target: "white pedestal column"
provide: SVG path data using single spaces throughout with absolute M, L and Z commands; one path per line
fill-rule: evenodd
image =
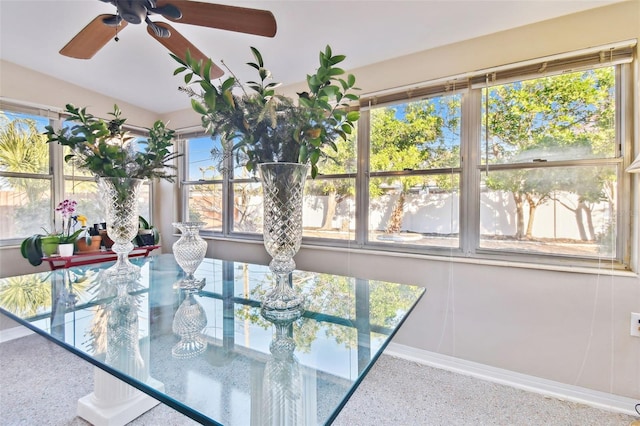
M 79 399 L 76 414 L 96 426 L 123 426 L 158 405 L 159 401 L 106 372 L 96 367 L 94 371 L 94 392 Z M 164 391 L 164 384 L 150 377 L 146 383 L 159 391 Z

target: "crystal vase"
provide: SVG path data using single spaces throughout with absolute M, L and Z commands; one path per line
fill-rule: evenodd
M 273 289 L 266 294 L 262 301 L 261 308 L 262 313 L 266 318 L 274 320 L 284 320 L 298 316 L 303 312 L 304 297 L 293 289 L 289 279 L 291 273 L 295 268 L 294 256 L 299 250 L 302 239 L 302 220 L 304 187 L 308 170 L 308 165 L 293 163 L 264 163 L 259 165 L 259 170 L 262 184 L 264 205 L 263 210 L 263 237 L 266 250 L 272 258 L 269 267 L 276 279 Z
M 207 248 L 207 243 L 199 235 L 200 229 L 206 224 L 203 222 L 179 222 L 172 225 L 181 231 L 181 236 L 172 246 L 174 256 L 178 265 L 182 268 L 186 275 L 184 279 L 179 282 L 179 287 L 185 289 L 198 289 L 202 287 L 202 283 L 194 278 L 194 273 L 203 260 L 205 256 Z
M 116 264 L 110 268 L 111 272 L 123 275 L 130 273 L 137 274 L 138 267 L 130 263 L 128 256 L 129 252 L 134 248 L 132 241 L 137 234 L 139 225 L 138 200 L 138 193 L 143 180 L 130 178 L 109 178 L 101 177 L 98 181 L 98 186 L 104 201 L 107 233 L 114 243 L 111 249 L 117 254 Z

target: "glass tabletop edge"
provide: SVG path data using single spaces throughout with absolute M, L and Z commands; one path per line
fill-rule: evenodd
M 326 426 L 330 426 L 336 419 L 342 410 L 360 385 L 371 369 L 377 362 L 379 358 L 388 346 L 411 313 L 420 301 L 426 292 L 426 288 L 422 288 L 422 291 L 419 296 L 413 304 L 407 311 L 399 323 L 385 341 L 362 372 L 354 382 L 349 390 L 338 406 L 334 409 L 332 413 L 324 424 Z

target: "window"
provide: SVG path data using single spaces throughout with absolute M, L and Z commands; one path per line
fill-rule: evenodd
M 53 207 L 66 198 L 72 199 L 78 202 L 77 212 L 88 218 L 88 225 L 104 222 L 105 219 L 95 179 L 91 174 L 78 169 L 71 164 L 64 162 L 64 156 L 68 154 L 67 147 L 47 143 L 42 133 L 46 125 L 66 125 L 58 114 L 12 104 L 3 104 L 0 114 L 0 244 L 14 244 L 30 235 L 52 231 L 61 225 L 55 222 Z M 149 181 L 140 189 L 139 210 L 142 216 L 151 221 L 151 185 Z M 142 138 L 142 132 L 134 132 Z
M 492 86 L 483 90 L 483 135 L 481 163 L 489 166 L 481 174 L 480 247 L 484 248 L 586 257 L 617 258 L 617 213 L 618 181 L 621 171 L 621 155 L 616 137 L 615 67 L 606 67 Z
M 224 155 L 221 140 L 198 134 L 182 135 L 185 155 L 183 161 L 185 178 L 181 182 L 185 203 L 184 215 L 185 220 L 206 222 L 203 231 L 255 238 L 259 238 L 262 232 L 262 188 L 257 178 L 243 167 L 238 167 L 236 159 Z M 353 240 L 355 227 L 355 186 L 356 164 L 356 136 L 349 140 L 337 142 L 339 155 L 330 155 L 318 163 L 319 171 L 318 177 L 314 180 L 309 179 L 305 189 L 304 224 L 303 235 L 311 239 L 328 239 Z
M 186 178 L 182 181 L 186 208 L 185 219 L 189 221 L 201 221 L 205 223 L 203 231 L 223 232 L 223 172 L 224 162 L 220 154 L 222 150 L 219 141 L 213 141 L 207 136 L 196 136 L 188 139 L 184 160 L 185 168 L 184 174 Z
M 0 223 L 0 239 L 17 239 L 42 231 L 41 227 L 52 228 L 52 176 L 50 172 L 50 148 L 41 132 L 50 120 L 36 115 L 0 110 L 0 212 L 2 219 Z
M 629 176 L 622 170 L 633 154 L 632 130 L 634 125 L 632 67 L 635 41 L 506 66 L 398 90 L 363 96 L 360 103 L 361 116 L 355 140 L 341 143 L 339 154 L 323 163 L 316 179 L 307 179 L 304 218 L 304 243 L 417 253 L 588 266 L 604 261 L 623 269 L 629 256 L 630 203 Z M 187 161 L 190 178 L 183 181 L 188 218 L 210 216 L 208 229 L 235 237 L 260 238 L 262 215 L 261 189 L 258 181 L 233 165 L 232 158 L 220 163 L 221 142 L 202 137 L 186 141 L 189 157 L 199 158 Z M 194 165 L 210 174 L 192 175 Z
M 368 188 L 369 199 L 368 232 L 368 242 L 376 244 L 459 247 L 459 237 L 460 147 L 461 94 L 444 95 L 389 106 L 370 109 L 369 156 L 370 178 Z

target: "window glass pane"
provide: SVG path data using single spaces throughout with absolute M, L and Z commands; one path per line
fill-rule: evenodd
M 489 88 L 488 118 L 484 99 L 482 120 L 483 132 L 482 161 L 492 163 L 523 163 L 535 161 L 570 160 L 594 158 L 611 158 L 616 156 L 615 129 L 615 68 L 609 67 L 598 69 L 512 83 Z
M 355 173 L 357 168 L 356 142 L 357 138 L 355 131 L 347 140 L 343 140 L 340 136 L 335 141 L 337 152 L 330 148 L 325 149 L 327 156 L 326 158 L 321 158 L 317 165 L 319 174 L 329 175 L 334 174 Z
M 461 95 L 450 95 L 393 106 L 371 110 L 370 151 L 370 171 L 394 171 L 456 167 L 460 166 L 460 115 Z
M 85 169 L 76 166 L 73 160 L 69 161 L 64 161 L 63 167 L 63 171 L 64 175 L 69 176 L 75 177 L 76 176 L 89 177 L 93 176 L 91 172 Z M 71 149 L 67 146 L 63 146 L 63 158 L 65 158 L 71 153 Z
M 49 147 L 45 136 L 41 134 L 49 123 L 49 119 L 41 117 L 5 111 L 0 111 L 0 171 L 23 173 L 49 174 Z
M 76 210 L 77 214 L 84 215 L 87 219 L 87 226 L 92 226 L 93 224 L 105 222 L 106 218 L 101 198 L 98 192 L 97 183 L 94 181 L 72 180 L 65 180 L 65 190 L 64 199 L 71 199 L 78 203 Z
M 222 179 L 222 171 L 223 167 L 222 160 L 222 148 L 219 138 L 213 139 L 208 136 L 189 139 L 188 144 L 188 181 L 207 180 Z
M 324 179 L 318 177 L 314 179 L 308 179 L 306 183 L 303 216 L 303 236 L 308 237 L 353 240 L 355 231 L 355 179 Z
M 139 215 L 143 216 L 147 220 L 149 221 L 151 225 L 154 225 L 151 214 L 151 185 L 148 181 L 139 188 L 138 207 Z
M 233 221 L 232 230 L 236 232 L 262 233 L 263 219 L 263 201 L 261 184 L 258 182 L 236 183 L 232 184 L 233 192 Z
M 186 221 L 200 221 L 205 223 L 203 230 L 214 231 L 222 231 L 222 184 L 202 184 L 200 185 L 184 185 L 187 192 L 187 214 Z
M 369 223 L 369 242 L 452 247 L 459 247 L 459 174 L 450 174 L 385 178 L 372 178 L 370 182 Z
M 482 184 L 480 218 L 481 233 L 480 246 L 484 248 L 513 250 L 551 254 L 571 255 L 586 257 L 616 257 L 616 215 L 617 193 L 616 166 L 554 167 L 482 173 Z
M 0 214 L 2 218 L 0 222 L 0 239 L 17 238 L 23 238 L 35 234 L 44 234 L 43 226 L 47 231 L 52 231 L 51 183 L 50 179 L 40 179 L 0 177 Z

